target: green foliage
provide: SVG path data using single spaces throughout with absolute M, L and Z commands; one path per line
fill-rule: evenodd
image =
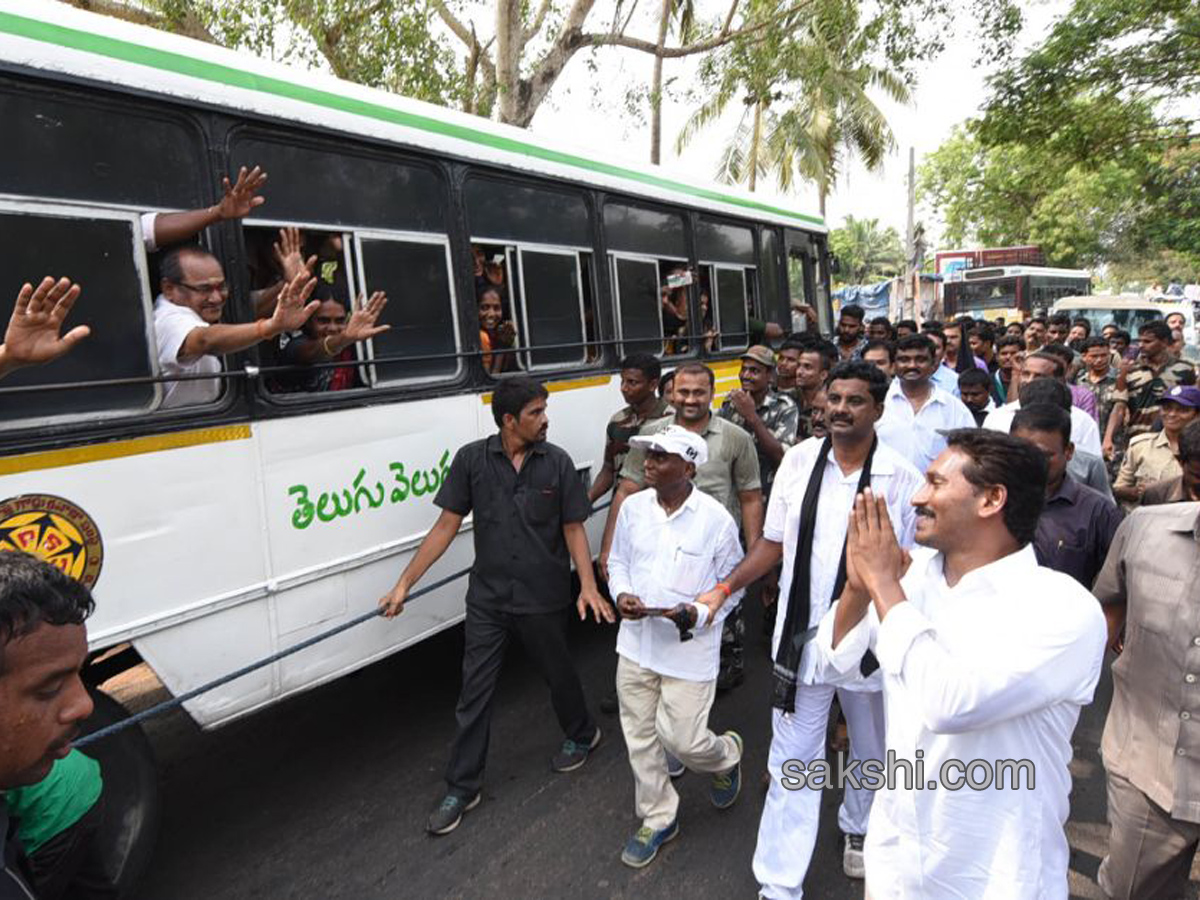
M 842 226 L 831 231 L 829 237 L 830 250 L 837 256 L 841 264 L 839 282 L 847 284 L 867 284 L 896 276 L 904 269 L 904 255 L 900 237 L 894 228 L 881 228 L 878 219 L 857 219 L 852 216 L 847 216 Z
M 1116 283 L 1187 278 L 1200 263 L 1200 134 L 1195 134 L 1200 116 L 1200 4 L 1175 0 L 1075 0 L 1070 10 L 1054 27 L 1046 40 L 1022 58 L 1014 59 L 991 80 L 992 93 L 981 117 L 955 132 L 921 167 L 918 188 L 921 199 L 944 224 L 943 245 L 1030 243 L 1041 244 L 1050 262 L 1061 265 L 1108 266 Z

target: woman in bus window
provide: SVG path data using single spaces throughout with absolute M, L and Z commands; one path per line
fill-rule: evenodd
M 483 352 L 482 361 L 485 370 L 491 374 L 498 374 L 515 367 L 514 353 L 494 353 L 490 351 L 513 347 L 515 340 L 515 326 L 511 320 L 503 320 L 502 301 L 498 289 L 488 287 L 479 295 L 478 310 L 480 329 L 480 344 Z

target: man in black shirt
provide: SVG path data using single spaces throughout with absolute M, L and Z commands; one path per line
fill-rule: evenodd
M 66 756 L 82 722 L 92 713 L 93 704 L 78 674 L 88 654 L 84 621 L 94 606 L 89 590 L 57 568 L 19 551 L 0 552 L 0 791 L 37 783 L 47 776 L 55 760 Z M 0 792 L 0 900 L 32 900 L 36 896 L 32 888 L 32 875 Z
M 590 608 L 596 621 L 615 622 L 613 611 L 597 590 L 584 524 L 591 511 L 583 484 L 568 453 L 547 441 L 546 389 L 528 378 L 502 380 L 491 400 L 499 433 L 460 448 L 434 501 L 443 511 L 391 592 L 379 601 L 386 617 L 399 614 L 412 587 L 451 544 L 465 516 L 473 512 L 475 557 L 467 590 L 463 682 L 456 710 L 457 732 L 446 773 L 447 793 L 426 824 L 432 834 L 447 834 L 459 825 L 463 813 L 479 803 L 490 728 L 491 704 L 509 638 L 518 637 L 550 687 L 552 703 L 566 739 L 551 765 L 559 773 L 580 768 L 602 737 L 588 710 L 566 639 L 567 607 L 570 603 L 570 563 L 573 559 L 582 585 L 576 608 L 582 620 Z

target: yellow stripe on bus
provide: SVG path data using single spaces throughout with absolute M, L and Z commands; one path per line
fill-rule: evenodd
M 553 393 L 587 387 L 600 386 L 606 386 L 611 380 L 611 375 L 600 375 L 564 381 L 545 383 L 544 386 L 549 393 Z M 481 394 L 481 402 L 485 405 L 490 405 L 492 401 L 492 392 Z
M 251 435 L 250 425 L 242 424 L 155 435 L 72 448 L 23 454 L 0 459 L 0 476 L 67 466 L 220 442 L 249 439 Z

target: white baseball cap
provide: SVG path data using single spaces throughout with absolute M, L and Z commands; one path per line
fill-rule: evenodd
M 649 449 L 680 456 L 686 461 L 699 466 L 707 462 L 708 456 L 706 442 L 702 436 L 680 426 L 672 424 L 662 431 L 651 435 L 641 435 L 630 438 L 630 444 L 642 446 Z

